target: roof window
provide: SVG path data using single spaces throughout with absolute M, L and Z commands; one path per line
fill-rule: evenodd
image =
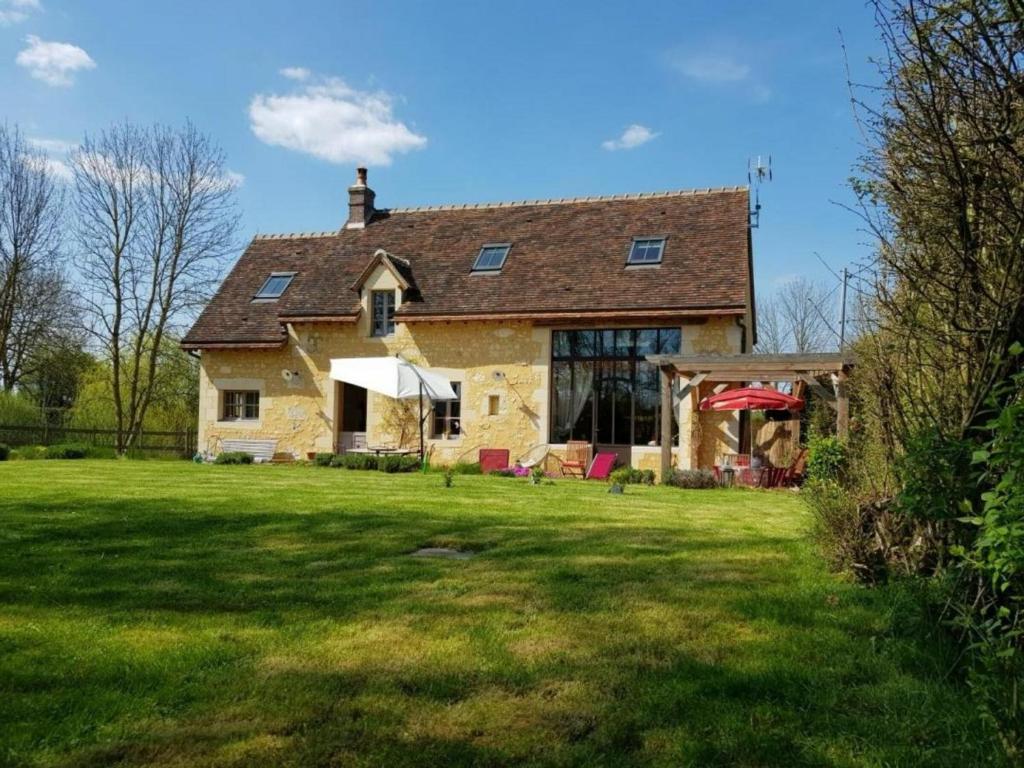
M 655 265 L 661 263 L 665 242 L 665 237 L 658 238 L 634 238 L 629 254 L 627 263 L 630 265 Z
M 511 247 L 510 244 L 490 244 L 482 246 L 473 267 L 473 272 L 495 272 L 501 270 Z
M 254 299 L 265 300 L 272 300 L 280 298 L 291 282 L 295 274 L 294 272 L 272 272 L 263 285 L 254 297 Z

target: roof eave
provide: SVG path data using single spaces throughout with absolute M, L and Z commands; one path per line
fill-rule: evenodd
M 744 305 L 723 307 L 683 308 L 636 308 L 615 310 L 571 311 L 534 311 L 482 313 L 476 312 L 454 313 L 412 313 L 404 314 L 400 311 L 395 314 L 396 321 L 407 323 L 526 320 L 559 322 L 567 321 L 610 320 L 640 318 L 687 318 L 709 316 L 742 316 L 747 311 Z

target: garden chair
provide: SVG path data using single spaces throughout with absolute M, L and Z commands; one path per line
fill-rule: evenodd
M 533 446 L 515 460 L 514 465 L 524 467 L 531 468 L 535 466 L 544 466 L 548 458 L 551 454 L 549 445 L 545 443 L 541 443 Z
M 481 473 L 485 475 L 497 470 L 505 469 L 509 467 L 510 451 L 506 449 L 480 448 L 478 457 Z
M 599 453 L 592 461 L 586 475 L 586 479 L 592 479 L 607 480 L 616 462 L 617 456 L 613 453 Z
M 764 489 L 778 488 L 782 486 L 788 471 L 787 468 L 771 467 L 764 467 L 759 478 L 758 487 Z
M 794 486 L 802 483 L 806 469 L 808 453 L 807 449 L 801 449 L 797 454 L 790 466 L 786 469 L 786 473 L 781 483 L 786 486 Z
M 591 452 L 591 444 L 586 441 L 568 441 L 566 445 L 566 457 L 561 463 L 561 472 L 563 476 L 571 476 L 583 479 L 590 464 Z

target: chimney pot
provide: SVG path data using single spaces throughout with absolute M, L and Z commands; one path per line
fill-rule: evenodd
M 349 198 L 349 212 L 348 219 L 345 225 L 345 229 L 360 229 L 365 227 L 373 217 L 375 210 L 374 206 L 375 194 L 367 185 L 367 168 L 358 166 L 355 184 L 348 188 Z

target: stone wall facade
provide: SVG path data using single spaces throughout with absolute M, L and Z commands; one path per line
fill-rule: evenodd
M 526 322 L 470 322 L 398 324 L 393 335 L 381 338 L 370 336 L 370 290 L 399 290 L 392 274 L 382 269 L 368 280 L 364 292 L 364 310 L 358 323 L 290 323 L 286 345 L 279 349 L 208 349 L 201 352 L 199 450 L 218 452 L 223 439 L 275 439 L 277 451 L 303 458 L 310 452 L 333 452 L 338 448 L 343 386 L 329 378 L 331 358 L 399 355 L 461 383 L 461 435 L 455 438 L 426 440 L 432 463 L 443 464 L 476 460 L 479 447 L 508 448 L 513 461 L 549 441 L 551 329 Z M 679 411 L 681 439 L 675 453 L 677 466 L 689 467 L 734 447 L 739 439 L 734 416 L 719 414 L 691 414 L 692 402 L 682 402 Z M 369 445 L 391 444 L 416 449 L 418 441 L 414 400 L 404 405 L 370 392 L 367 399 L 367 441 Z M 683 352 L 740 352 L 741 331 L 731 318 L 710 318 L 706 323 L 682 325 Z M 257 390 L 261 394 L 258 420 L 223 421 L 223 392 L 231 390 Z M 659 470 L 658 448 L 638 445 L 628 450 L 631 465 Z M 691 434 L 699 426 L 702 438 L 699 456 L 690 450 Z M 563 447 L 551 446 L 556 455 Z

